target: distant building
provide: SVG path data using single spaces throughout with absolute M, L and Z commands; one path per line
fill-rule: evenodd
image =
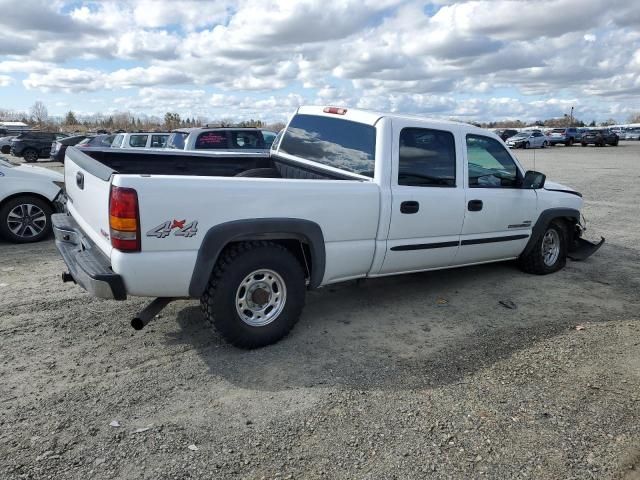
M 30 126 L 22 122 L 12 121 L 0 121 L 0 134 L 6 134 L 19 133 L 25 131 L 31 130 Z

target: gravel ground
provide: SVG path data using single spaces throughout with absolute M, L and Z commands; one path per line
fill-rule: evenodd
M 288 338 L 273 346 L 247 353 L 227 345 L 202 322 L 196 302 L 174 302 L 142 332 L 133 332 L 128 321 L 147 301 L 138 298 L 125 303 L 94 299 L 74 285 L 60 283 L 59 274 L 64 268 L 51 240 L 29 246 L 0 245 L 0 479 L 54 479 L 349 478 L 377 479 L 408 478 L 599 478 L 640 479 L 640 349 L 639 180 L 640 143 L 622 143 L 618 148 L 556 148 L 517 152 L 525 165 L 544 171 L 550 178 L 576 187 L 585 195 L 590 238 L 607 237 L 607 244 L 587 262 L 570 262 L 563 271 L 544 277 L 526 275 L 507 263 L 337 285 L 310 293 L 302 320 Z M 505 309 L 499 301 L 512 300 L 518 309 Z

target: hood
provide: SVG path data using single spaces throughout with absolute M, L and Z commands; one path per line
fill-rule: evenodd
M 572 194 L 582 197 L 582 196 L 579 192 L 572 188 L 556 182 L 546 180 L 544 186 L 544 190 L 552 191 L 561 192 Z
M 64 182 L 64 177 L 61 173 L 45 168 L 35 166 L 27 165 L 21 165 L 16 167 L 12 168 L 12 171 L 20 175 L 29 176 L 39 176 L 48 179 L 52 181 L 57 181 Z

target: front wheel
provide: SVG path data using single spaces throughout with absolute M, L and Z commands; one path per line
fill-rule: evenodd
M 23 156 L 23 157 L 27 163 L 32 163 L 37 162 L 38 158 L 38 153 L 36 150 L 32 149 L 28 149 L 24 151 Z
M 581 145 L 583 147 L 587 147 L 588 144 L 586 142 L 582 142 Z
M 299 261 L 291 252 L 279 244 L 263 241 L 237 243 L 227 248 L 217 263 L 212 274 L 206 291 L 201 299 L 201 307 L 206 317 L 226 340 L 237 347 L 250 349 L 262 347 L 276 342 L 287 335 L 298 320 L 304 305 L 305 295 L 305 273 Z
M 51 232 L 51 220 L 52 208 L 45 200 L 35 197 L 26 195 L 13 198 L 4 204 L 0 210 L 0 235 L 10 242 L 17 243 L 25 243 L 36 242 L 46 237 Z
M 561 223 L 557 222 L 551 222 L 546 229 L 527 254 L 523 255 L 518 259 L 518 263 L 521 269 L 526 272 L 541 275 L 552 273 L 557 271 L 564 267 L 566 263 L 567 249 L 567 234 Z

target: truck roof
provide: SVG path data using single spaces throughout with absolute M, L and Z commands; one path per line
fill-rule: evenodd
M 172 132 L 190 133 L 204 131 L 218 131 L 222 130 L 245 131 L 250 131 L 254 132 L 264 130 L 257 127 L 209 127 L 203 126 L 205 127 L 192 127 L 180 128 L 172 130 Z
M 443 126 L 455 126 L 464 125 L 468 127 L 472 125 L 464 122 L 430 118 L 416 115 L 412 115 L 380 112 L 344 107 L 322 106 L 302 106 L 298 108 L 297 113 L 301 114 L 318 115 L 334 118 L 338 115 L 345 119 L 367 124 L 373 125 L 382 118 L 397 118 L 402 119 L 426 121 L 433 124 L 439 124 Z M 344 114 L 339 112 L 344 110 Z

